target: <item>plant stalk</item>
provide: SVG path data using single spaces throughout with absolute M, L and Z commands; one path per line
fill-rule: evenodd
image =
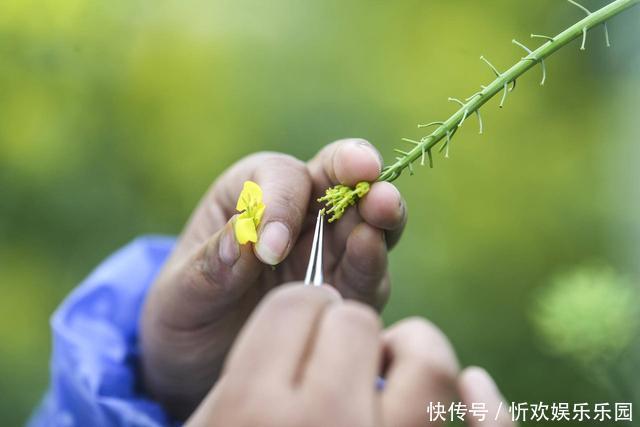
M 616 0 L 598 10 L 590 13 L 584 18 L 554 37 L 548 39 L 545 43 L 525 57 L 503 73 L 498 73 L 495 80 L 464 102 L 456 112 L 436 128 L 434 132 L 417 142 L 413 148 L 401 157 L 394 163 L 384 168 L 377 180 L 391 182 L 400 176 L 401 172 L 409 166 L 410 170 L 413 162 L 420 158 L 424 161 L 425 153 L 431 158 L 431 149 L 445 137 L 451 138 L 458 127 L 462 126 L 462 122 L 474 114 L 490 99 L 503 90 L 506 97 L 509 84 L 515 84 L 515 80 L 558 50 L 572 41 L 581 37 L 585 38 L 587 31 L 601 24 L 605 24 L 607 20 L 633 6 L 639 4 L 640 0 Z

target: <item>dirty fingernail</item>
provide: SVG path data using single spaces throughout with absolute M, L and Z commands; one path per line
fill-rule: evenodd
M 256 246 L 256 255 L 264 262 L 271 265 L 275 265 L 279 263 L 283 260 L 287 248 L 289 244 L 290 236 L 289 229 L 283 223 L 277 222 L 271 222 L 266 224 L 259 237 Z
M 219 257 L 223 263 L 229 266 L 233 266 L 239 257 L 240 255 L 240 251 L 239 244 L 236 240 L 233 228 L 234 227 L 228 226 L 223 231 L 219 245 Z

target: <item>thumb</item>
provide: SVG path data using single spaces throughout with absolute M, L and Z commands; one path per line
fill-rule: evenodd
M 189 329 L 213 322 L 220 313 L 227 313 L 224 309 L 238 300 L 258 278 L 264 270 L 264 264 L 257 259 L 251 245 L 240 245 L 236 239 L 233 224 L 236 219 L 235 215 L 217 232 L 205 241 L 189 256 L 181 257 L 174 262 L 170 260 L 154 286 L 148 307 L 156 315 L 162 317 L 164 323 L 176 328 Z
M 246 297 L 265 267 L 255 256 L 251 245 L 240 246 L 235 239 L 232 218 L 220 229 L 197 246 L 191 253 L 181 256 L 179 252 L 174 252 L 150 290 L 145 302 L 141 323 L 142 368 L 145 385 L 168 410 L 178 416 L 184 416 L 191 411 L 195 403 L 200 401 L 219 374 L 225 355 L 253 305 L 253 301 L 237 304 L 238 299 Z M 260 293 L 255 293 L 257 301 Z M 188 373 L 200 373 L 194 376 Z

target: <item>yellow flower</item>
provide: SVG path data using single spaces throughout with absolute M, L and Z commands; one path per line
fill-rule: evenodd
M 328 214 L 332 214 L 331 218 L 328 220 L 330 223 L 341 218 L 349 206 L 355 205 L 357 201 L 364 197 L 370 191 L 370 183 L 364 181 L 357 183 L 354 189 L 344 185 L 339 185 L 329 188 L 325 191 L 325 196 L 321 197 L 317 201 L 325 204 L 324 213 Z
M 262 202 L 262 191 L 257 183 L 250 181 L 246 181 L 241 192 L 237 202 L 236 209 L 241 213 L 236 220 L 234 224 L 234 229 L 236 238 L 240 244 L 245 244 L 249 242 L 257 243 L 257 230 L 266 206 Z

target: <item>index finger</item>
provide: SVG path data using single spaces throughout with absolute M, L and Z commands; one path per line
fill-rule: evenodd
M 477 417 L 469 415 L 468 420 L 469 427 L 517 427 L 508 410 L 508 406 L 492 378 L 484 369 L 476 367 L 468 367 L 460 375 L 457 382 L 458 393 L 465 405 L 470 409 L 478 408 L 482 411 L 487 410 L 485 417 L 481 415 Z
M 362 220 L 377 228 L 385 231 L 387 243 L 390 249 L 398 241 L 406 222 L 407 214 L 406 206 L 399 192 L 392 184 L 385 182 L 376 182 L 380 174 L 383 162 L 380 154 L 368 141 L 361 139 L 343 139 L 326 146 L 312 159 L 307 163 L 313 182 L 313 191 L 316 196 L 320 196 L 327 188 L 340 184 L 352 187 L 362 181 L 373 183 L 368 193 L 358 205 L 358 211 Z
M 199 227 L 188 227 L 188 238 L 195 232 L 198 234 L 190 241 L 202 242 L 219 229 L 227 219 L 236 213 L 236 203 L 245 181 L 249 180 L 254 181 L 261 187 L 266 207 L 261 220 L 256 243 L 254 247 L 257 258 L 264 263 L 271 265 L 280 264 L 289 253 L 297 240 L 307 213 L 311 189 L 311 179 L 305 164 L 294 157 L 280 153 L 262 152 L 246 157 L 235 164 L 221 176 L 215 182 L 203 198 L 191 221 Z M 215 219 L 211 214 L 212 208 L 219 212 Z
M 455 381 L 458 373 L 458 362 L 451 345 L 443 334 L 432 324 L 422 319 L 414 318 L 404 320 L 389 328 L 383 337 L 389 360 L 385 386 L 382 396 L 382 403 L 385 425 L 397 427 L 410 427 L 426 424 L 425 404 L 441 404 L 448 408 L 454 394 Z M 439 419 L 428 419 L 436 425 Z
M 333 303 L 339 301 L 339 294 L 328 286 L 315 287 L 297 285 L 281 286 L 270 292 L 258 306 L 243 329 L 228 358 L 228 362 L 224 368 L 224 372 L 244 372 L 250 370 L 255 381 L 260 382 L 270 380 L 293 385 L 315 335 L 315 331 L 325 309 Z

